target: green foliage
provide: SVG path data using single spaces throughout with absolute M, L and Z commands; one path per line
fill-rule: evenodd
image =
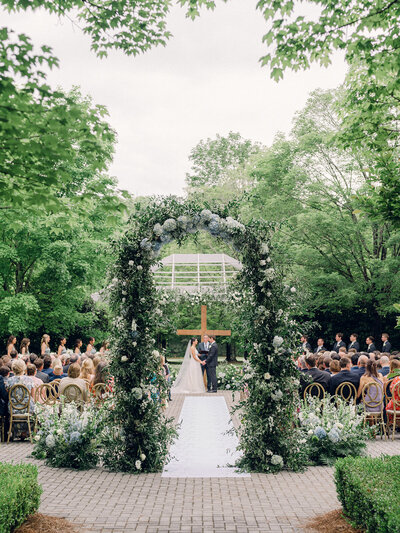
M 367 533 L 400 533 L 400 484 L 399 480 L 400 456 L 384 456 L 380 458 L 348 458 L 337 460 L 335 467 L 335 480 L 338 497 L 343 506 L 344 512 L 352 521 L 356 527 L 365 529 Z
M 99 57 L 105 57 L 113 49 L 121 50 L 128 55 L 136 55 L 146 51 L 155 45 L 165 45 L 171 35 L 166 26 L 166 19 L 171 4 L 171 0 L 103 0 L 99 2 L 94 1 L 68 0 L 61 2 L 54 2 L 50 0 L 36 0 L 28 2 L 24 0 L 1 0 L 0 5 L 4 6 L 11 11 L 21 11 L 45 9 L 56 16 L 74 20 L 79 28 L 92 39 L 92 48 Z
M 179 244 L 183 243 L 189 234 L 205 230 L 218 239 L 230 242 L 241 258 L 243 269 L 238 278 L 238 289 L 243 296 L 241 322 L 243 336 L 248 343 L 251 375 L 249 379 L 250 399 L 242 406 L 243 420 L 240 444 L 244 454 L 240 466 L 253 471 L 276 471 L 284 467 L 299 468 L 301 451 L 296 441 L 297 433 L 293 431 L 295 405 L 296 373 L 289 351 L 273 347 L 274 337 L 288 322 L 284 309 L 288 297 L 280 285 L 280 276 L 272 266 L 268 241 L 273 226 L 256 221 L 246 226 L 230 217 L 227 209 L 221 207 L 216 213 L 202 208 L 192 201 L 183 201 L 171 197 L 164 199 L 156 199 L 142 210 L 139 204 L 125 234 L 116 245 L 117 261 L 115 265 L 111 301 L 115 318 L 113 330 L 111 372 L 115 376 L 116 404 L 113 412 L 116 426 L 122 426 L 121 438 L 118 444 L 113 443 L 108 452 L 109 460 L 117 468 L 127 471 L 137 471 L 136 463 L 143 452 L 147 459 L 139 465 L 145 472 L 161 470 L 174 431 L 160 410 L 167 393 L 166 381 L 159 371 L 159 354 L 153 350 L 155 333 L 160 314 L 158 310 L 158 296 L 150 270 L 155 263 L 162 246 L 174 240 Z M 288 393 L 278 402 L 271 393 L 279 388 Z M 270 388 L 264 377 L 267 373 L 272 377 Z M 293 461 L 294 449 L 299 452 Z
M 92 468 L 96 466 L 99 458 L 101 442 L 103 431 L 110 432 L 105 423 L 107 418 L 108 412 L 111 407 L 111 399 L 99 405 L 92 403 L 80 408 L 74 403 L 63 403 L 51 406 L 42 405 L 38 407 L 39 430 L 35 436 L 35 444 L 32 455 L 39 459 L 44 459 L 49 466 L 61 468 L 70 468 L 82 470 Z
M 202 186 L 211 187 L 222 184 L 233 170 L 237 170 L 245 165 L 252 155 L 258 153 L 260 149 L 259 145 L 247 139 L 243 139 L 239 133 L 230 132 L 226 137 L 217 135 L 215 140 L 209 138 L 205 141 L 200 141 L 192 150 L 190 154 L 189 159 L 192 165 L 191 171 L 186 176 L 186 181 L 188 186 L 197 188 Z
M 367 439 L 371 434 L 371 428 L 364 427 L 364 417 L 362 413 L 355 409 L 353 405 L 337 397 L 333 399 L 328 395 L 322 400 L 308 395 L 307 400 L 302 400 L 299 415 L 299 425 L 303 434 L 304 446 L 308 448 L 309 458 L 312 464 L 333 464 L 338 457 L 359 456 L 365 453 Z
M 10 533 L 23 523 L 27 517 L 38 510 L 40 503 L 40 498 L 42 491 L 37 479 L 38 475 L 38 471 L 36 466 L 31 464 L 24 464 L 16 465 L 4 463 L 0 463 L 0 533 Z

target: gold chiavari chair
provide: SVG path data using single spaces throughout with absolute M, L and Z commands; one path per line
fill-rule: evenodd
M 335 396 L 342 398 L 345 401 L 351 403 L 349 402 L 356 404 L 357 398 L 357 390 L 354 384 L 350 382 L 343 382 L 336 388 L 335 392 Z
M 386 430 L 384 416 L 384 391 L 383 386 L 377 382 L 371 382 L 366 384 L 362 390 L 362 402 L 364 406 L 364 426 L 367 422 L 371 422 L 375 425 L 378 425 L 382 440 L 382 433 L 386 437 Z

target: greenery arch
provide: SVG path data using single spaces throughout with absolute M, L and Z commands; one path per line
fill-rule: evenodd
M 284 289 L 279 275 L 272 266 L 269 243 L 273 227 L 261 221 L 254 221 L 246 225 L 230 217 L 227 208 L 210 210 L 173 197 L 155 199 L 143 208 L 138 207 L 121 239 L 114 244 L 117 260 L 112 274 L 111 291 L 111 303 L 114 314 L 111 371 L 115 378 L 116 401 L 112 414 L 112 425 L 122 428 L 111 436 L 105 459 L 106 465 L 115 469 L 133 472 L 155 472 L 161 470 L 168 454 L 168 447 L 175 435 L 172 421 L 165 418 L 161 406 L 167 395 L 165 379 L 159 374 L 160 354 L 155 350 L 153 332 L 160 312 L 151 267 L 158 262 L 157 256 L 162 246 L 174 240 L 181 244 L 187 236 L 205 230 L 215 237 L 231 244 L 240 255 L 243 267 L 237 281 L 242 293 L 242 328 L 250 347 L 244 380 L 249 391 L 249 398 L 240 404 L 242 425 L 239 437 L 243 456 L 239 466 L 251 471 L 271 472 L 286 467 L 296 470 L 302 464 L 301 453 L 294 422 L 296 392 L 298 384 L 291 352 L 283 347 L 283 340 L 277 333 L 286 335 L 289 321 L 284 305 L 288 304 L 289 288 Z

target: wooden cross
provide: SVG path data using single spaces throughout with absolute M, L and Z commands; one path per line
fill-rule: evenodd
M 205 334 L 217 336 L 231 336 L 231 330 L 207 330 L 207 306 L 202 304 L 201 309 L 201 330 L 194 330 L 178 329 L 177 332 L 178 335 L 193 336 L 200 335 L 202 339 Z

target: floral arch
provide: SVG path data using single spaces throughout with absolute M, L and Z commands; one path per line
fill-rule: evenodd
M 284 309 L 287 296 L 278 274 L 272 266 L 269 240 L 273 227 L 261 221 L 254 221 L 246 225 L 229 216 L 227 209 L 205 209 L 174 197 L 154 200 L 143 208 L 139 206 L 129 222 L 127 231 L 114 246 L 117 258 L 112 274 L 111 291 L 111 304 L 114 313 L 111 369 L 115 379 L 116 398 L 111 423 L 116 431 L 110 432 L 110 441 L 105 458 L 106 465 L 114 469 L 133 472 L 156 472 L 161 470 L 168 454 L 168 448 L 176 433 L 171 420 L 166 419 L 160 407 L 167 394 L 165 379 L 159 374 L 160 356 L 156 350 L 153 334 L 159 313 L 156 290 L 151 269 L 156 263 L 162 246 L 174 240 L 181 244 L 188 236 L 204 229 L 213 236 L 230 244 L 239 253 L 243 268 L 236 280 L 243 295 L 243 334 L 248 341 L 249 359 L 244 376 L 250 397 L 239 405 L 242 424 L 239 437 L 243 456 L 239 466 L 250 471 L 269 472 L 286 467 L 295 469 L 301 465 L 300 452 L 294 421 L 296 390 L 298 384 L 290 350 L 285 349 L 280 334 L 287 336 L 288 318 Z

